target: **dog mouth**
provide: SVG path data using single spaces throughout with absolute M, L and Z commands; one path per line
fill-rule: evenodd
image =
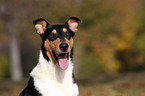
M 55 54 L 54 50 L 53 52 L 53 55 L 55 59 L 58 63 L 58 64 L 62 70 L 66 70 L 67 69 L 69 64 L 68 55 L 70 53 L 65 53 Z

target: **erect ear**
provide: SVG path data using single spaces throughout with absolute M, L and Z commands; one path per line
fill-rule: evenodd
M 46 29 L 49 24 L 45 19 L 41 18 L 35 20 L 33 20 L 33 23 L 37 31 L 37 33 L 41 35 L 42 34 L 46 31 Z
M 65 23 L 66 24 L 68 25 L 71 30 L 71 31 L 75 32 L 79 31 L 78 30 L 77 26 L 78 28 L 78 23 L 82 21 L 78 18 L 76 17 L 71 17 L 67 19 Z

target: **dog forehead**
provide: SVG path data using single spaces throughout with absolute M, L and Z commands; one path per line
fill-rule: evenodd
M 66 28 L 64 25 L 52 25 L 52 29 L 61 29 Z
M 62 32 L 66 32 L 67 30 L 67 28 L 63 25 L 53 25 L 51 29 L 51 30 L 53 33 Z

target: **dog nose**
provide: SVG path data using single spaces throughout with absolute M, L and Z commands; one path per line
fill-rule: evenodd
M 66 43 L 61 43 L 60 46 L 59 46 L 62 51 L 66 51 L 68 48 L 68 44 Z

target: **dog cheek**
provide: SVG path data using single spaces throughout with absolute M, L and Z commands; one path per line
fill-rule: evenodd
M 71 43 L 70 44 L 72 50 L 73 44 L 73 39 L 71 37 Z
M 54 48 L 56 48 L 54 43 L 52 42 L 50 42 L 50 46 L 53 51 L 56 49 Z
M 73 41 L 72 36 L 70 40 L 66 40 L 66 41 L 69 45 L 71 50 L 73 46 Z
M 50 44 L 51 48 L 54 52 L 58 53 L 60 41 L 58 38 L 57 40 L 49 42 L 52 44 Z
M 48 51 L 50 51 L 50 45 L 49 47 L 50 43 L 48 39 L 47 38 L 44 44 L 45 49 Z

